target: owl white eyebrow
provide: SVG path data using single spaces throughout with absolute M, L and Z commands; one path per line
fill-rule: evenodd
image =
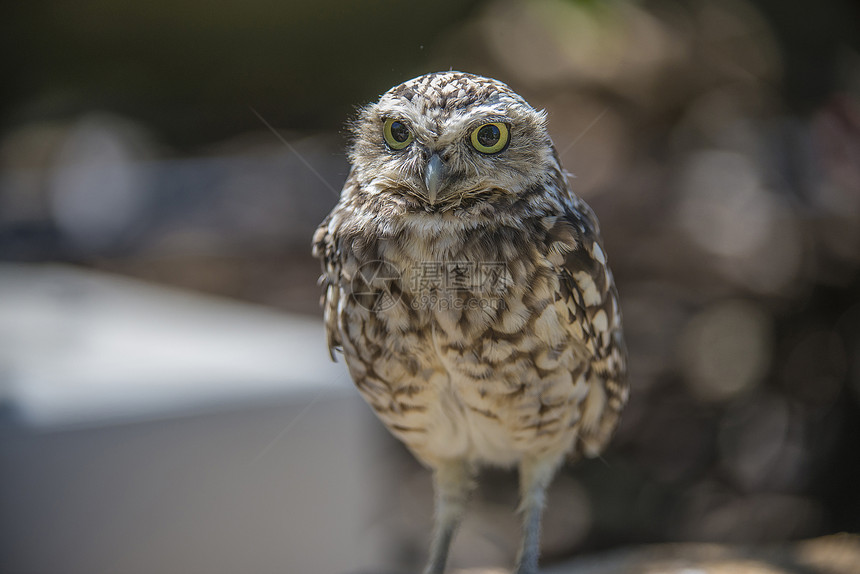
M 469 123 L 467 129 L 471 130 L 479 127 L 486 124 L 495 123 L 504 123 L 510 125 L 514 122 L 508 117 L 506 116 L 487 116 L 481 119 Z

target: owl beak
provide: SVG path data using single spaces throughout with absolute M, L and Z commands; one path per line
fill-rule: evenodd
M 444 187 L 444 182 L 446 174 L 446 167 L 439 155 L 434 153 L 429 160 L 425 169 L 424 180 L 428 194 L 428 199 L 431 205 L 435 204 L 438 192 Z

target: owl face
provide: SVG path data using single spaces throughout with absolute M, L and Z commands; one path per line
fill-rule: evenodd
M 350 161 L 364 193 L 405 197 L 428 211 L 443 211 L 470 202 L 499 198 L 514 199 L 532 186 L 542 183 L 542 178 L 557 161 L 551 140 L 546 130 L 546 115 L 533 108 L 506 85 L 495 80 L 458 72 L 445 72 L 421 76 L 393 88 L 384 94 L 378 102 L 363 109 L 353 127 L 354 139 L 350 152 Z

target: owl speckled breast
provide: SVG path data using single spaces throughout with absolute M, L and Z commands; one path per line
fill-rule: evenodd
M 590 334 L 581 303 L 562 280 L 561 259 L 547 257 L 558 221 L 557 217 L 521 219 L 518 229 L 486 224 L 465 231 L 458 250 L 426 237 L 411 238 L 406 228 L 395 238 L 377 238 L 363 247 L 370 252 L 355 254 L 347 245 L 342 248 L 344 276 L 337 314 L 345 356 L 358 388 L 389 428 L 422 458 L 465 456 L 490 463 L 506 465 L 530 450 L 569 449 L 583 414 L 579 408 L 590 390 L 588 352 L 584 344 Z M 470 208 L 461 206 L 453 216 L 468 217 Z M 568 327 L 571 320 L 581 323 L 571 331 Z

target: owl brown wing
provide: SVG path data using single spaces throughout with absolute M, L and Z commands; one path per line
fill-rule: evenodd
M 626 353 L 622 331 L 621 315 L 616 287 L 607 263 L 600 236 L 597 221 L 592 211 L 583 201 L 575 200 L 548 232 L 548 256 L 558 269 L 561 289 L 559 295 L 565 301 L 568 312 L 568 327 L 573 336 L 581 341 L 588 361 L 587 378 L 591 390 L 583 405 L 579 444 L 581 452 L 588 456 L 595 456 L 604 448 L 617 424 L 628 395 Z
M 335 350 L 341 349 L 340 333 L 337 325 L 338 317 L 337 309 L 339 305 L 340 291 L 339 285 L 341 272 L 337 254 L 337 242 L 330 227 L 331 215 L 328 215 L 314 233 L 312 254 L 321 261 L 322 273 L 319 282 L 322 288 L 322 293 L 320 303 L 323 310 L 326 335 L 331 358 L 335 361 Z
M 343 203 L 343 198 L 349 196 L 349 188 L 356 186 L 357 182 L 353 170 L 351 170 L 344 185 L 344 190 L 341 194 L 341 200 L 335 208 L 329 213 L 319 226 L 313 236 L 312 255 L 321 261 L 322 274 L 319 280 L 322 289 L 321 304 L 324 315 L 324 322 L 330 356 L 335 360 L 335 350 L 342 350 L 342 344 L 339 323 L 338 311 L 342 294 L 341 284 L 350 280 L 344 277 L 344 273 L 341 249 L 342 238 L 339 232 L 339 223 L 343 217 L 343 211 L 346 207 Z

